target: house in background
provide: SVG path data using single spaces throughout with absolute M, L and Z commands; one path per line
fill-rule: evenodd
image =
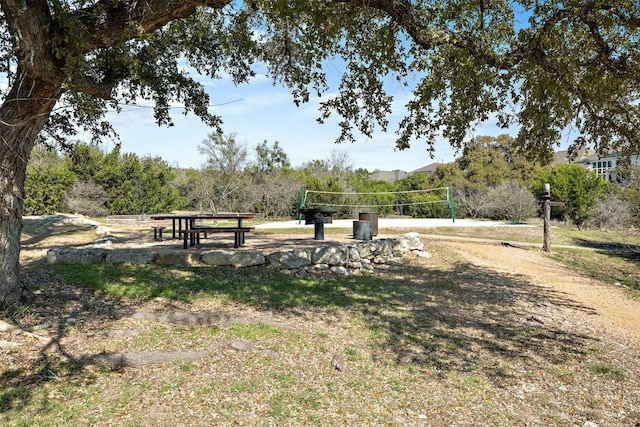
M 438 166 L 445 164 L 437 162 L 438 163 L 432 163 L 417 169 L 409 172 L 401 171 L 402 170 L 384 171 L 376 170 L 369 175 L 370 179 L 377 181 L 384 181 L 392 183 L 407 177 L 408 176 L 415 173 L 425 173 L 430 174 L 434 172 Z
M 605 180 L 620 184 L 624 184 L 624 179 L 618 174 L 618 166 L 620 165 L 622 154 L 618 152 L 611 153 L 605 156 L 599 156 L 594 150 L 588 149 L 579 150 L 579 152 L 575 158 L 569 160 L 568 151 L 564 150 L 556 152 L 554 162 L 551 164 L 556 165 L 566 163 L 572 163 L 580 165 L 587 169 L 595 172 L 595 174 Z M 636 155 L 630 158 L 630 165 L 636 167 L 640 167 L 640 156 Z
M 446 163 L 435 162 L 417 169 L 409 173 L 409 174 L 418 173 L 425 173 L 429 175 L 433 174 L 436 170 L 438 166 L 442 166 Z
M 384 181 L 392 183 L 406 177 L 410 174 L 404 171 L 399 170 L 387 171 L 383 171 L 377 170 L 369 175 L 370 179 L 376 181 Z

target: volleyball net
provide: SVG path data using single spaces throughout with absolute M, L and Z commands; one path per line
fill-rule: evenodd
M 346 215 L 361 211 L 372 211 L 381 214 L 394 214 L 415 216 L 419 217 L 442 216 L 443 211 L 450 211 L 451 217 L 455 221 L 452 192 L 450 187 L 442 187 L 427 189 L 378 192 L 344 192 L 309 190 L 302 188 L 299 208 L 331 207 L 337 209 L 339 214 Z

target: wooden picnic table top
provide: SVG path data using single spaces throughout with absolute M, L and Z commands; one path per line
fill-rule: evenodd
M 183 214 L 162 214 L 150 215 L 151 220 L 181 219 L 255 219 L 256 215 L 255 213 L 218 213 L 214 214 L 202 213 L 187 213 Z

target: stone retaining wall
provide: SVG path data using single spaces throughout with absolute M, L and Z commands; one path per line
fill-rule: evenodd
M 408 233 L 396 238 L 387 238 L 342 245 L 335 244 L 312 249 L 290 250 L 274 252 L 265 255 L 261 252 L 248 250 L 216 250 L 197 252 L 189 252 L 181 250 L 151 250 L 147 248 L 133 249 L 114 249 L 97 247 L 85 248 L 58 247 L 52 248 L 47 252 L 47 262 L 51 264 L 72 263 L 122 263 L 191 266 L 232 266 L 237 267 L 264 266 L 277 269 L 286 273 L 304 275 L 328 271 L 337 274 L 355 274 L 388 264 L 394 259 L 399 258 L 410 252 L 415 252 L 419 256 L 429 256 L 423 249 L 423 245 L 417 233 Z

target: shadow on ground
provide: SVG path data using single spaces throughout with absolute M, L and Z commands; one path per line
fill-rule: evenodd
M 30 365 L 6 369 L 0 376 L 5 391 L 0 392 L 0 412 L 24 403 L 31 398 L 34 388 L 42 387 L 53 378 L 67 377 L 90 382 L 93 375 L 77 357 L 68 353 L 61 341 L 74 325 L 72 319 L 82 319 L 84 324 L 101 325 L 132 314 L 140 305 L 159 296 L 169 300 L 163 309 L 166 313 L 177 309 L 170 301 L 189 302 L 193 298 L 222 297 L 232 303 L 252 306 L 268 315 L 275 312 L 286 315 L 329 316 L 335 311 L 346 312 L 349 321 L 364 321 L 369 335 L 368 341 L 374 358 L 391 359 L 396 363 L 427 367 L 444 374 L 448 371 L 472 371 L 481 366 L 491 377 L 506 378 L 512 373 L 501 370 L 494 361 L 535 362 L 542 359 L 547 364 L 560 364 L 584 354 L 597 338 L 568 332 L 539 314 L 565 306 L 591 314 L 593 312 L 562 295 L 536 285 L 521 276 L 500 273 L 466 263 L 456 263 L 437 269 L 425 262 L 418 266 L 407 263 L 372 276 L 352 277 L 327 276 L 304 278 L 288 276 L 266 269 L 198 268 L 180 271 L 149 266 L 115 266 L 97 265 L 67 266 L 57 270 L 25 269 L 25 279 L 30 297 L 25 301 L 24 312 L 28 312 L 33 324 L 51 323 L 55 329 L 55 338 L 40 350 L 39 359 Z M 124 287 L 131 286 L 131 277 L 143 278 L 135 286 L 140 295 L 132 303 L 98 296 L 118 282 Z M 75 282 L 73 268 L 82 269 L 82 278 L 90 277 L 92 290 Z
M 60 240 L 65 241 L 66 236 L 71 240 L 76 241 L 78 232 L 82 232 L 95 230 L 96 226 L 89 223 L 78 223 L 54 221 L 44 221 L 39 218 L 23 218 L 23 229 L 21 239 L 21 245 L 24 246 L 36 245 L 48 239 L 53 241 Z

